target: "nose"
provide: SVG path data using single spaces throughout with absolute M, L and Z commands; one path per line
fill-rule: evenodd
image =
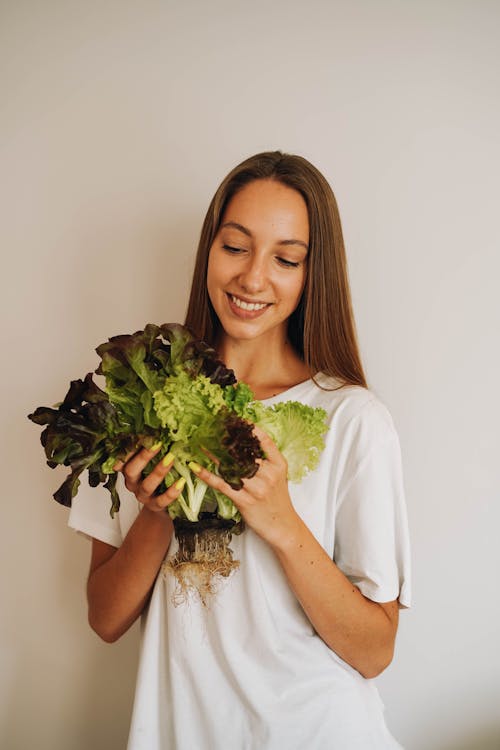
M 266 288 L 267 278 L 267 274 L 265 260 L 254 255 L 248 259 L 248 260 L 241 272 L 238 279 L 242 289 L 250 294 L 255 294 L 261 292 Z

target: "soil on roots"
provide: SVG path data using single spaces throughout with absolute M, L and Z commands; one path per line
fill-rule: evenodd
M 215 518 L 211 518 L 194 523 L 175 520 L 174 525 L 179 547 L 175 555 L 164 562 L 163 567 L 164 572 L 172 574 L 176 580 L 176 586 L 172 598 L 174 605 L 184 604 L 191 595 L 198 596 L 204 606 L 208 606 L 211 598 L 217 591 L 223 579 L 228 578 L 239 566 L 239 561 L 233 559 L 233 553 L 229 546 L 235 527 L 234 523 Z

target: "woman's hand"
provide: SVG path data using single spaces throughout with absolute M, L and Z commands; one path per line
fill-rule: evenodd
M 249 526 L 270 544 L 295 594 L 312 626 L 329 647 L 364 676 L 370 678 L 380 673 L 392 659 L 398 620 L 398 602 L 377 603 L 364 597 L 335 564 L 293 508 L 287 488 L 287 470 L 286 461 L 270 438 L 256 426 L 254 430 L 266 455 L 254 477 L 244 480 L 242 490 L 234 490 L 221 478 L 203 469 L 196 473 L 206 483 L 227 495 L 238 508 Z
M 185 480 L 180 479 L 160 495 L 153 494 L 172 467 L 173 455 L 166 455 L 146 478 L 142 479 L 142 471 L 162 447 L 158 445 L 149 450 L 144 448 L 115 465 L 115 470 L 123 473 L 126 486 L 144 506 L 118 549 L 95 539 L 93 543 L 92 556 L 87 587 L 89 619 L 92 628 L 106 641 L 115 641 L 126 631 L 142 612 L 148 600 L 162 562 L 167 552 L 173 533 L 173 523 L 165 508 L 179 496 Z
M 222 478 L 195 464 L 190 466 L 197 476 L 213 488 L 221 492 L 232 500 L 244 519 L 247 525 L 272 546 L 280 543 L 294 528 L 300 520 L 293 507 L 288 490 L 287 475 L 287 462 L 270 437 L 260 427 L 254 426 L 254 432 L 260 442 L 266 458 L 257 460 L 260 465 L 257 472 L 252 478 L 244 479 L 242 489 L 235 490 Z
M 167 454 L 146 478 L 141 477 L 143 470 L 161 448 L 159 444 L 150 449 L 144 448 L 115 464 L 114 469 L 123 473 L 126 487 L 144 507 L 134 522 L 122 544 L 118 549 L 94 539 L 87 587 L 89 619 L 92 628 L 106 641 L 115 641 L 126 631 L 142 612 L 148 600 L 159 569 L 167 551 L 173 532 L 173 523 L 165 508 L 179 496 L 185 481 L 182 477 L 164 492 L 158 495 L 154 493 L 172 467 L 173 455 Z
M 157 444 L 150 449 L 144 448 L 134 454 L 130 454 L 124 462 L 117 462 L 114 467 L 115 471 L 122 471 L 126 488 L 136 496 L 137 500 L 149 510 L 155 512 L 164 511 L 169 504 L 176 500 L 182 491 L 185 483 L 184 477 L 179 479 L 163 493 L 158 495 L 153 494 L 171 469 L 173 464 L 174 456 L 170 453 L 165 455 L 146 478 L 142 479 L 142 472 L 155 455 L 159 452 L 161 445 Z

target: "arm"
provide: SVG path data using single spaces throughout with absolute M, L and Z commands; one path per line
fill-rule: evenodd
M 123 635 L 139 616 L 147 602 L 159 569 L 167 551 L 172 534 L 173 526 L 170 518 L 167 513 L 156 513 L 144 508 L 137 518 L 119 549 L 94 539 L 87 589 L 89 625 L 104 641 L 113 642 Z
M 260 466 L 255 476 L 244 482 L 243 490 L 235 491 L 220 478 L 201 468 L 199 477 L 231 498 L 241 512 L 247 524 L 271 546 L 284 571 L 290 585 L 314 629 L 330 648 L 365 677 L 370 678 L 380 673 L 391 662 L 398 621 L 398 601 L 380 604 L 364 597 L 333 562 L 295 511 L 289 496 L 286 477 L 286 462 L 272 441 L 263 431 L 256 427 L 255 432 L 259 438 L 267 458 Z
M 96 633 L 106 642 L 113 642 L 123 635 L 139 616 L 147 603 L 159 569 L 168 549 L 173 532 L 173 524 L 165 509 L 168 504 L 177 498 L 183 488 L 180 480 L 161 495 L 153 496 L 154 491 L 171 468 L 172 460 L 165 464 L 161 461 L 145 480 L 141 481 L 142 470 L 157 451 L 143 449 L 125 464 L 116 467 L 124 473 L 126 486 L 144 506 L 119 549 L 94 539 L 87 588 L 89 623 Z
M 296 516 L 283 536 L 276 539 L 271 545 L 287 577 L 292 589 L 318 635 L 343 659 L 367 678 L 375 677 L 387 667 L 392 659 L 398 622 L 399 609 L 397 601 L 380 604 L 365 597 L 348 579 L 333 562 L 300 518 Z

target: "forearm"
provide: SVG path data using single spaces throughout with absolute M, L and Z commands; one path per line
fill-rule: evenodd
M 391 662 L 398 619 L 398 602 L 378 604 L 364 597 L 332 561 L 293 508 L 288 490 L 286 462 L 268 435 L 256 426 L 254 430 L 260 441 L 266 457 L 260 464 L 257 472 L 252 478 L 244 480 L 242 489 L 236 491 L 220 477 L 200 468 L 197 472 L 200 478 L 215 489 L 227 495 L 239 509 L 245 521 L 274 551 L 298 600 L 315 630 L 330 648 L 365 677 L 375 677 Z
M 398 606 L 396 602 L 382 605 L 367 599 L 361 593 L 332 561 L 307 527 L 298 516 L 293 516 L 288 525 L 271 545 L 288 579 L 290 585 L 308 618 L 318 634 L 333 651 L 367 678 L 377 676 L 392 660 L 398 616 Z
M 120 547 L 115 552 L 110 547 L 108 554 L 103 545 L 94 552 L 87 587 L 89 622 L 92 628 L 106 641 L 111 642 L 116 640 L 128 629 L 141 613 L 148 600 L 159 569 L 167 551 L 173 532 L 173 524 L 167 512 L 153 512 L 143 508 Z

